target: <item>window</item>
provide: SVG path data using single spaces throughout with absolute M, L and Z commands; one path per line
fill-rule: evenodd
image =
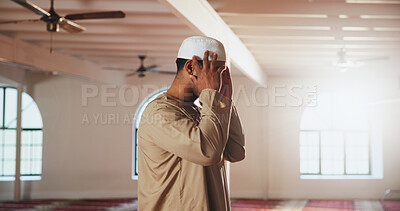
M 337 93 L 326 93 L 318 96 L 317 106 L 313 107 L 307 107 L 304 111 L 301 121 L 300 130 L 300 171 L 301 175 L 371 175 L 371 129 L 368 116 L 368 108 L 365 102 L 359 94 Z
M 20 169 L 21 179 L 31 179 L 35 176 L 41 176 L 42 154 L 42 144 L 43 126 L 40 112 L 34 100 L 27 93 L 22 93 L 21 134 L 21 165 Z M 17 89 L 10 87 L 0 87 L 0 165 L 0 180 L 13 180 L 15 176 L 16 157 L 17 119 Z
M 137 136 L 137 132 L 142 114 L 144 110 L 148 104 L 149 103 L 161 94 L 167 91 L 169 87 L 165 87 L 152 93 L 144 99 L 142 103 L 139 106 L 135 114 L 133 122 L 133 153 L 134 151 L 132 158 L 132 179 L 137 179 L 138 173 L 137 154 L 138 141 Z

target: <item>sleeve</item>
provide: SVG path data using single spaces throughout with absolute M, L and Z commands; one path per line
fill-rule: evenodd
M 148 133 L 152 137 L 153 143 L 167 151 L 191 162 L 205 166 L 214 165 L 220 162 L 223 158 L 223 153 L 228 137 L 228 132 L 231 113 L 231 100 L 216 91 L 212 89 L 206 89 L 201 92 L 199 99 L 203 108 L 200 113 L 200 121 L 197 123 L 187 117 L 179 110 L 170 106 L 161 105 L 152 112 L 151 116 L 155 118 L 150 125 Z
M 231 116 L 229 134 L 227 143 L 226 147 L 224 151 L 224 156 L 225 160 L 227 160 L 231 162 L 237 162 L 243 160 L 245 157 L 245 138 L 240 119 L 235 106 L 232 106 L 232 112 Z

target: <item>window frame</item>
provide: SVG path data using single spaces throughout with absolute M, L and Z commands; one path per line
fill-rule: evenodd
M 299 171 L 301 179 L 363 179 L 370 179 L 381 178 L 382 173 L 374 173 L 375 163 L 373 166 L 373 156 L 372 151 L 373 139 L 373 135 L 371 119 L 367 116 L 367 124 L 365 129 L 341 129 L 333 127 L 332 126 L 324 129 L 303 129 L 302 123 L 300 124 L 299 137 Z M 326 174 L 322 173 L 322 135 L 320 135 L 324 132 L 338 132 L 342 133 L 343 137 L 343 173 L 337 174 Z M 368 159 L 368 173 L 348 173 L 346 168 L 347 160 L 347 155 L 346 157 L 348 140 L 347 133 L 362 133 L 367 135 Z M 318 173 L 303 173 L 301 168 L 302 164 L 302 154 L 301 150 L 303 146 L 301 142 L 301 137 L 303 132 L 313 132 L 318 133 Z M 333 95 L 337 93 L 334 92 L 326 92 L 331 100 L 330 103 L 332 107 L 336 103 L 332 99 Z M 303 121 L 304 115 L 308 106 L 303 110 L 303 114 L 301 118 L 301 122 Z M 334 114 L 329 112 L 329 116 L 333 116 Z M 332 112 L 332 110 L 328 111 Z
M 43 123 L 41 128 L 23 128 L 22 125 L 22 121 L 21 123 L 21 143 L 22 141 L 22 132 L 25 131 L 42 131 L 41 150 L 42 155 L 40 159 L 41 165 L 40 174 L 22 174 L 21 171 L 22 166 L 20 163 L 20 179 L 24 181 L 39 180 L 40 180 L 42 175 L 43 153 Z M 1 85 L 0 87 L 3 91 L 3 104 L 2 111 L 3 115 L 1 121 L 2 121 L 2 125 L 0 126 L 0 130 L 4 131 L 7 130 L 11 130 L 15 131 L 16 135 L 16 139 L 17 137 L 17 128 L 11 127 L 5 127 L 6 111 L 6 91 L 7 89 L 11 89 L 18 90 L 14 87 Z M 4 169 L 1 170 L 3 171 L 0 175 L 0 181 L 14 181 L 15 179 L 15 172 L 11 175 L 5 175 L 4 173 Z M 2 164 L 2 169 L 5 165 L 3 164 L 5 161 L 4 154 L 4 150 L 5 142 L 3 139 L 3 143 L 1 145 L 1 150 L 3 151 L 3 155 L 0 160 L 0 164 L 1 162 Z M 16 165 L 16 160 L 18 159 L 14 158 L 16 159 L 8 159 L 13 161 L 14 165 Z M 14 146 L 16 149 L 16 140 L 15 138 L 15 143 L 9 146 Z M 30 156 L 29 160 L 36 160 L 31 157 Z M 23 94 L 30 95 L 25 92 L 21 92 Z M 38 109 L 40 116 L 42 116 L 39 109 Z M 33 98 L 32 97 L 33 102 L 37 105 Z M 20 160 L 21 164 L 22 162 L 22 157 Z M 21 150 L 22 148 L 22 142 L 21 144 Z M 22 109 L 21 113 L 21 115 L 23 111 Z
M 371 157 L 371 132 L 370 130 L 364 131 L 366 130 L 342 130 L 336 129 L 314 130 L 306 130 L 302 129 L 304 130 L 300 130 L 300 134 L 303 132 L 316 132 L 318 133 L 319 141 L 318 140 L 319 158 L 318 160 L 319 164 L 319 169 L 318 173 L 303 173 L 300 171 L 301 176 L 302 175 L 309 175 L 328 176 L 370 176 L 372 175 L 371 166 L 372 168 L 371 162 L 372 164 Z M 343 167 L 344 173 L 342 174 L 322 174 L 321 149 L 321 141 L 322 143 L 321 136 L 321 132 L 325 131 L 334 132 L 342 132 L 343 134 L 344 159 L 343 160 L 344 164 Z M 347 137 L 346 134 L 349 133 L 353 133 L 355 132 L 366 133 L 368 136 L 368 173 L 364 174 L 360 173 L 347 173 L 346 164 L 346 157 L 347 159 L 346 152 Z M 300 143 L 300 147 L 301 149 L 301 145 Z

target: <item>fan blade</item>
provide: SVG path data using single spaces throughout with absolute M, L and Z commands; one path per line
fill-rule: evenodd
M 136 71 L 134 69 L 126 68 L 111 67 L 103 67 L 103 69 L 107 70 L 122 71 Z
M 99 12 L 87 13 L 73 14 L 69 14 L 65 16 L 66 19 L 73 20 L 92 19 L 112 18 L 124 18 L 126 14 L 121 11 L 112 11 L 110 12 Z
M 25 20 L 21 20 L 7 21 L 0 21 L 0 24 L 15 24 L 25 22 L 37 22 L 42 20 L 39 19 L 29 19 Z
M 60 27 L 71 33 L 76 33 L 86 30 L 85 28 L 71 21 L 67 20 L 64 18 L 60 18 Z
M 148 71 L 149 73 L 162 74 L 176 75 L 176 72 L 165 71 L 159 70 L 152 70 Z
M 50 13 L 49 13 L 38 6 L 26 0 L 11 0 L 13 1 L 18 4 L 19 4 L 24 7 L 39 15 L 44 16 L 50 16 Z
M 375 57 L 360 59 L 354 60 L 357 62 L 362 61 L 366 62 L 371 61 L 388 60 L 390 58 L 386 56 L 382 56 L 380 57 Z
M 146 70 L 150 70 L 160 67 L 157 65 L 153 65 L 146 67 Z
M 137 72 L 134 72 L 126 74 L 126 78 L 127 77 L 133 76 L 137 74 Z

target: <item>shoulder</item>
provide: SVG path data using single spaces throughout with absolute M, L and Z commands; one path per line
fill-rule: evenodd
M 179 104 L 175 101 L 167 98 L 166 94 L 164 93 L 162 94 L 161 94 L 156 98 L 149 103 L 145 109 L 145 112 L 148 113 L 166 112 L 171 111 L 171 112 L 175 111 L 179 111 Z
M 175 119 L 183 114 L 182 110 L 180 109 L 179 104 L 175 101 L 167 98 L 166 94 L 164 93 L 159 96 L 150 102 L 146 107 L 142 115 L 142 120 L 145 119 L 163 118 L 164 119 Z

